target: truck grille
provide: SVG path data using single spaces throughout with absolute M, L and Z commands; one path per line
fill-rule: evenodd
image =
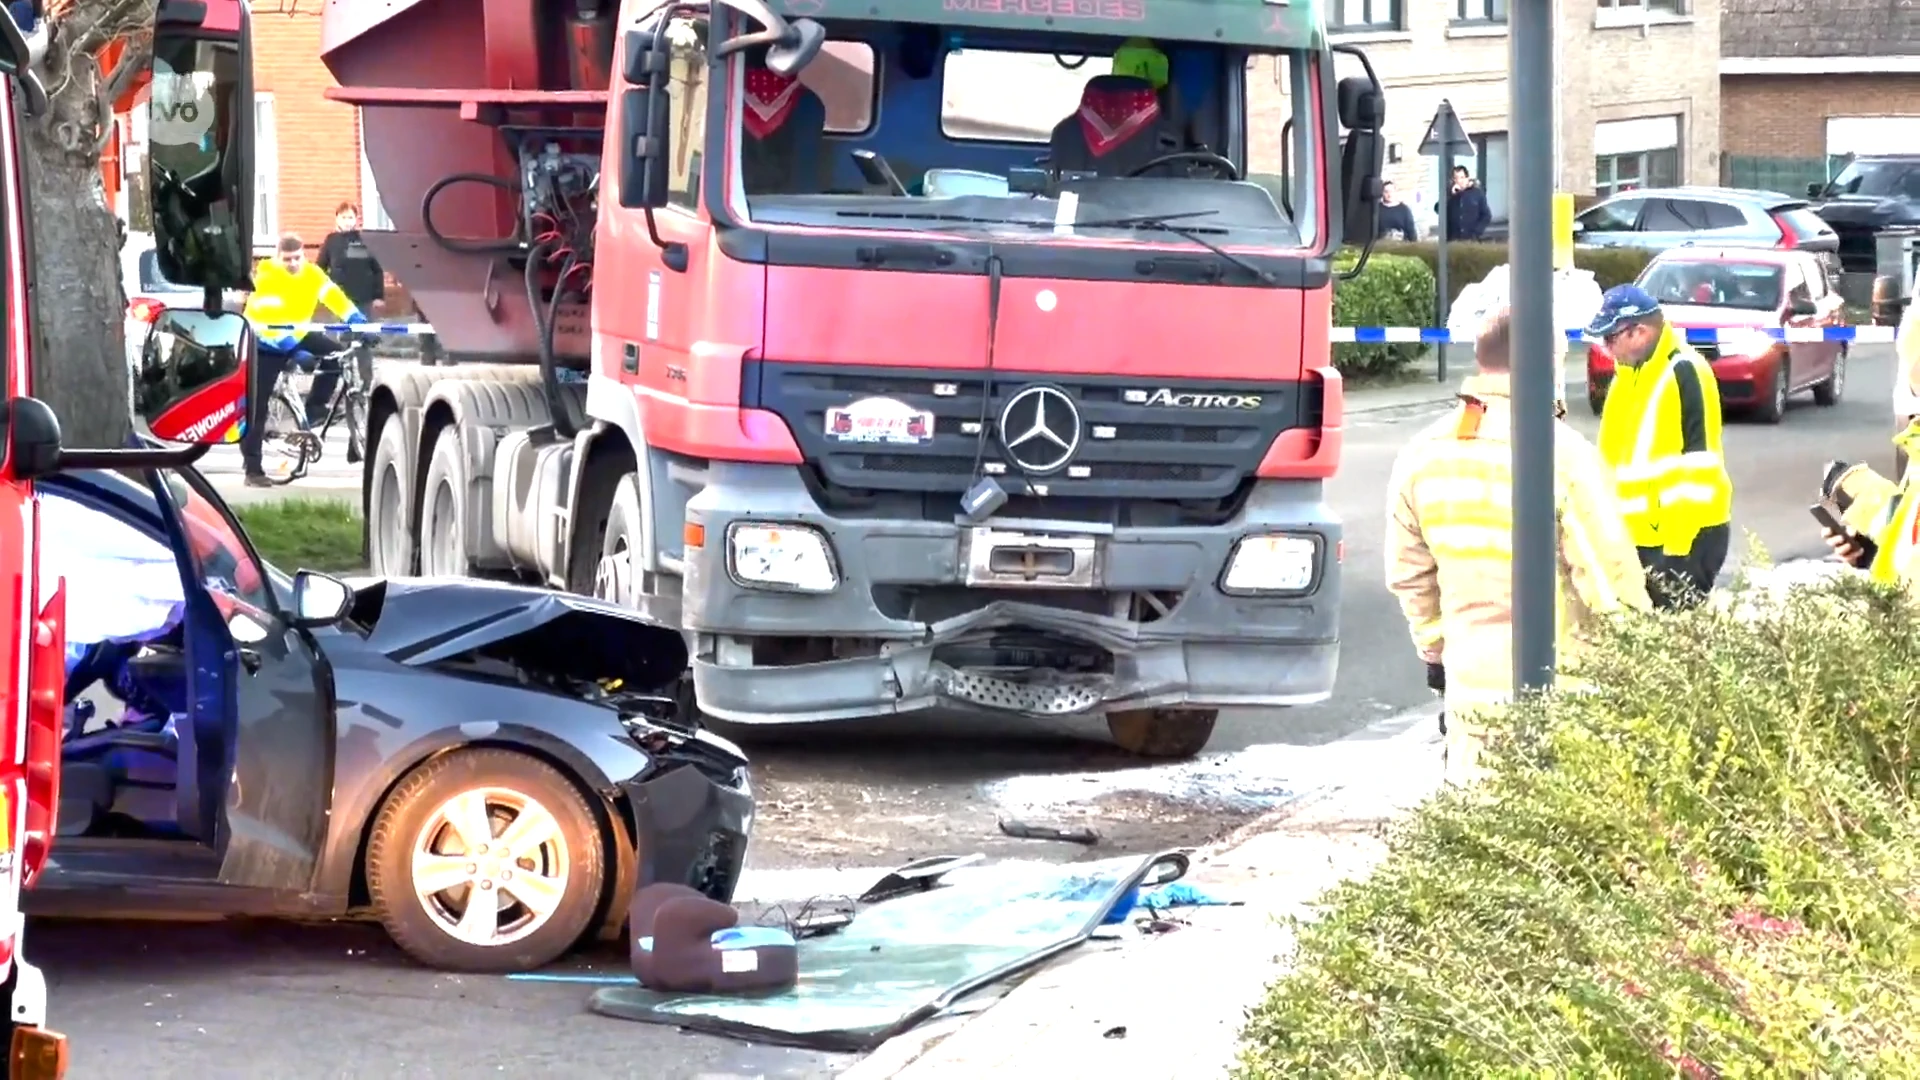
M 1023 494 L 1026 482 L 1036 494 L 1114 499 L 1217 499 L 1227 497 L 1254 470 L 1279 432 L 1315 420 L 1321 411 L 1316 387 L 1309 402 L 1301 383 L 1042 375 L 1002 370 L 994 373 L 983 464 L 1014 494 Z M 970 484 L 980 440 L 973 427 L 982 416 L 983 373 L 749 361 L 743 376 L 743 406 L 770 410 L 786 420 L 806 458 L 830 485 L 857 489 L 963 493 Z M 1072 400 L 1080 416 L 1082 439 L 1068 464 L 1046 476 L 1028 476 L 1009 458 L 997 435 L 997 421 L 1011 397 L 1036 384 L 1057 388 Z M 868 398 L 885 398 L 934 416 L 931 433 L 921 441 L 909 445 L 841 441 L 827 435 L 828 412 Z M 1257 407 L 1191 408 L 1150 404 L 1140 400 L 1163 388 L 1175 394 L 1258 395 Z

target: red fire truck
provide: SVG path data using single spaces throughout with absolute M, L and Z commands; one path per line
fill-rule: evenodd
M 1340 458 L 1341 385 L 1329 358 L 1333 264 L 1344 236 L 1366 243 L 1378 201 L 1383 93 L 1363 55 L 1327 42 L 1322 5 L 1274 0 L 624 0 L 394 0 L 327 6 L 322 55 L 341 85 L 329 95 L 361 107 L 366 155 L 395 230 L 363 237 L 432 323 L 452 365 L 385 367 L 371 392 L 365 484 L 369 557 L 376 572 L 509 575 L 628 603 L 687 635 L 700 708 L 739 724 L 823 721 L 952 707 L 1036 716 L 1104 715 L 1116 742 L 1143 755 L 1186 756 L 1204 747 L 1220 706 L 1297 706 L 1329 695 L 1338 657 L 1340 525 L 1322 493 Z M 988 96 L 1008 103 L 996 121 L 966 114 Z M 1340 50 L 1366 73 L 1335 77 Z
M 205 447 L 184 444 L 189 431 L 205 442 L 223 441 L 237 432 L 227 418 L 243 411 L 249 373 L 247 328 L 237 316 L 218 314 L 223 288 L 246 288 L 250 271 L 252 140 L 248 13 L 241 0 L 159 0 L 153 44 L 152 125 L 156 132 L 148 182 L 163 269 L 170 280 L 207 287 L 207 309 L 170 313 L 129 377 L 127 391 L 151 435 L 157 449 L 78 449 L 63 445 L 56 413 L 33 395 L 33 366 L 60 362 L 58 356 L 36 355 L 32 303 L 59 303 L 58 297 L 31 289 L 32 212 L 23 173 L 21 120 L 47 107 L 46 93 L 33 71 L 45 41 L 39 2 L 0 9 L 0 171 L 6 188 L 0 240 L 4 247 L 4 401 L 0 403 L 0 617 L 15 639 L 0 643 L 0 908 L 0 963 L 11 1033 L 8 1075 L 13 1080 L 48 1080 L 65 1074 L 65 1037 L 46 1029 L 47 981 L 22 953 L 21 890 L 33 887 L 56 839 L 67 648 L 63 582 L 39 574 L 41 538 L 33 480 L 67 469 L 160 468 L 192 461 Z

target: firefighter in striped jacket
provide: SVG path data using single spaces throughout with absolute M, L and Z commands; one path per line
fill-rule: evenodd
M 1629 532 L 1648 575 L 1648 589 L 1657 607 L 1682 610 L 1703 603 L 1730 551 L 1732 485 L 1722 452 L 1722 415 L 1717 380 L 1710 365 L 1682 341 L 1654 299 L 1638 286 L 1622 285 L 1609 290 L 1587 332 L 1612 354 L 1617 368 L 1601 416 L 1597 447 L 1612 472 Z
M 1463 382 L 1459 407 L 1418 434 L 1396 459 L 1389 488 L 1386 567 L 1387 585 L 1399 601 L 1421 659 L 1444 669 L 1448 779 L 1466 783 L 1478 775 L 1486 712 L 1510 701 L 1513 682 L 1512 606 L 1511 314 L 1503 308 L 1490 314 L 1476 340 L 1477 373 Z M 1644 574 L 1625 526 L 1609 474 L 1595 447 L 1562 419 L 1554 424 L 1556 517 L 1558 522 L 1558 646 L 1563 657 L 1577 656 L 1582 632 L 1607 613 L 1650 607 Z

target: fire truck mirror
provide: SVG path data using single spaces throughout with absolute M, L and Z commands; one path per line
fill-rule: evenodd
M 1385 142 L 1382 132 L 1385 107 L 1384 96 L 1368 69 L 1370 75 L 1342 78 L 1336 87 L 1340 124 L 1347 129 L 1341 156 L 1341 198 L 1343 233 L 1346 242 L 1357 246 L 1371 243 L 1376 233 L 1384 170 Z
M 231 313 L 210 314 L 194 309 L 170 309 L 159 316 L 147 334 L 132 381 L 135 415 L 155 437 L 178 445 L 211 445 L 237 442 L 242 434 L 253 366 L 254 339 L 246 319 Z
M 772 45 L 768 48 L 766 63 L 769 70 L 786 77 L 794 77 L 817 57 L 825 44 L 826 32 L 822 25 L 810 19 L 796 19 L 788 24 L 788 34 L 783 40 Z
M 627 90 L 621 95 L 622 153 L 620 180 L 620 204 L 629 209 L 651 209 L 667 206 L 670 187 L 669 124 L 670 89 L 665 79 L 656 79 L 648 88 Z
M 165 2 L 156 17 L 148 111 L 147 190 L 159 269 L 168 280 L 205 289 L 251 289 L 254 194 L 254 129 L 250 26 L 246 5 L 232 0 L 202 0 L 198 3 Z

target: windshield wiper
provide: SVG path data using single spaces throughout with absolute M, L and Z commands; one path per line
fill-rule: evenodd
M 1156 215 L 1147 215 L 1071 222 L 1071 228 L 1128 228 L 1145 231 L 1163 231 L 1187 240 L 1206 249 L 1224 261 L 1246 272 L 1262 285 L 1268 287 L 1278 287 L 1280 283 L 1276 275 L 1225 249 L 1205 237 L 1200 231 L 1169 224 L 1173 220 L 1215 214 L 1217 210 L 1200 210 Z M 1143 273 L 1152 273 L 1153 260 L 1142 260 Z

